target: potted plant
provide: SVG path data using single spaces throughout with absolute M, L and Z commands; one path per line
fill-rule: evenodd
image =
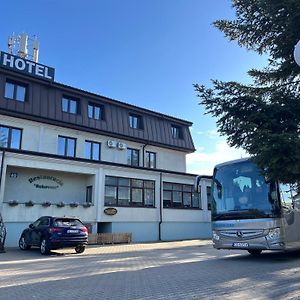
M 35 203 L 31 200 L 30 200 L 26 202 L 25 203 L 26 208 L 27 207 L 31 207 L 34 206 Z
M 66 204 L 62 201 L 56 204 L 56 206 L 60 208 L 64 207 L 65 205 Z
M 84 204 L 83 202 L 83 207 L 86 208 L 93 206 L 92 205 L 92 203 L 90 202 L 85 202 Z
M 46 201 L 42 203 L 42 206 L 44 207 L 48 207 L 52 204 L 48 201 Z
M 73 208 L 74 208 L 78 206 L 78 203 L 76 202 L 72 202 L 68 205 Z
M 11 200 L 8 202 L 9 206 L 17 206 L 19 204 L 17 200 Z

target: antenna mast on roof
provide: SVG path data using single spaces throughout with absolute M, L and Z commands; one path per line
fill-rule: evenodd
M 20 34 L 15 36 L 14 33 L 8 38 L 8 53 L 18 56 L 25 59 L 29 59 L 32 60 L 37 63 L 38 62 L 39 50 L 39 44 L 38 40 L 36 36 L 30 37 L 25 33 Z M 30 49 L 30 53 L 28 53 L 28 48 Z

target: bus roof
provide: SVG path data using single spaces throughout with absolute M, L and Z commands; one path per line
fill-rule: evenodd
M 246 158 L 243 158 L 235 160 L 229 161 L 222 163 L 216 165 L 215 168 L 222 167 L 228 165 L 235 164 L 248 161 L 250 160 L 250 157 Z

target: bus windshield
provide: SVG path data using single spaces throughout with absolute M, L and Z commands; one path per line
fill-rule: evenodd
M 212 220 L 246 219 L 261 218 L 269 218 L 278 216 L 280 211 L 279 206 L 279 202 L 275 184 L 273 183 L 267 183 L 263 175 L 261 175 L 258 168 L 250 161 L 242 161 L 244 162 L 235 163 L 216 167 L 214 174 L 213 183 L 212 212 Z

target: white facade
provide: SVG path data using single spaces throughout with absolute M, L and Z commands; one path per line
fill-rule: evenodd
M 192 195 L 193 191 L 179 191 L 165 190 L 165 184 L 171 186 L 176 184 L 188 189 L 194 184 L 195 175 L 186 173 L 186 152 L 167 147 L 159 146 L 142 142 L 138 139 L 115 138 L 108 135 L 94 133 L 50 124 L 7 115 L 0 112 L 0 125 L 9 127 L 22 129 L 21 148 L 16 150 L 0 148 L 1 167 L 0 210 L 7 229 L 6 247 L 17 246 L 19 237 L 23 229 L 38 218 L 44 215 L 62 216 L 66 215 L 79 217 L 84 223 L 88 224 L 92 233 L 103 232 L 132 232 L 133 241 L 149 241 L 200 238 L 207 238 L 211 237 L 210 218 L 207 201 L 207 188 L 210 184 L 209 176 L 203 181 L 200 201 L 195 208 L 191 203 L 185 207 L 177 208 L 164 205 L 165 197 L 173 193 L 181 197 L 185 194 Z M 105 205 L 105 198 L 106 180 L 109 176 L 133 180 L 137 179 L 154 182 L 154 203 L 152 207 L 140 207 Z M 58 136 L 63 136 L 76 139 L 76 149 L 74 157 L 70 158 L 58 155 Z M 99 161 L 85 159 L 85 141 L 92 141 L 101 144 L 101 153 Z M 127 165 L 127 147 L 139 150 L 139 166 L 134 167 Z M 156 168 L 145 168 L 145 154 L 147 150 L 156 154 Z M 92 191 L 91 206 L 87 205 L 86 199 L 88 186 Z M 108 215 L 104 212 L 107 207 L 113 207 L 117 209 L 116 215 Z M 108 145 L 108 140 L 115 144 L 122 143 L 123 147 L 112 147 Z M 45 202 L 49 202 L 49 206 L 45 206 Z M 30 207 L 30 201 L 35 205 Z M 65 205 L 60 207 L 62 201 Z M 146 187 L 142 191 L 146 193 Z

